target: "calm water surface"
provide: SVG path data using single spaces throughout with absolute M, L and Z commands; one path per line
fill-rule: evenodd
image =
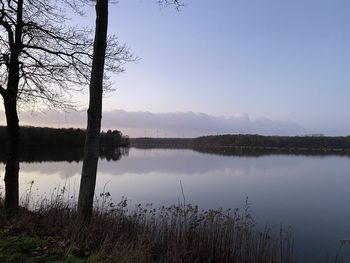
M 118 201 L 123 196 L 127 197 L 131 205 L 139 203 L 152 203 L 157 206 L 175 204 L 182 198 L 180 180 L 184 189 L 187 203 L 197 204 L 202 208 L 242 208 L 248 196 L 252 213 L 259 226 L 263 227 L 266 223 L 277 227 L 281 222 L 286 227 L 291 227 L 294 238 L 297 262 L 325 262 L 327 255 L 332 263 L 339 245 L 339 240 L 350 236 L 350 158 L 345 156 L 268 155 L 259 157 L 239 156 L 225 156 L 199 153 L 191 150 L 166 149 L 139 149 L 131 148 L 128 155 L 117 161 L 100 160 L 97 189 L 97 193 L 102 192 L 104 188 L 111 193 L 114 200 Z M 20 190 L 23 196 L 28 190 L 33 180 L 33 196 L 39 197 L 51 195 L 55 187 L 65 185 L 72 194 L 77 194 L 82 162 L 54 162 L 21 163 Z M 346 262 L 350 262 L 350 246 L 346 246 L 341 250 Z M 4 164 L 0 164 L 1 179 L 4 173 Z

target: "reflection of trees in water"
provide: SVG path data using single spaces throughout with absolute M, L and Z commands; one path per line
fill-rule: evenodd
M 291 155 L 314 156 L 325 156 L 329 155 L 346 156 L 350 156 L 350 152 L 346 150 L 332 150 L 314 149 L 292 148 L 263 147 L 193 147 L 192 150 L 202 153 L 219 155 L 226 156 L 253 156 L 257 157 L 269 155 Z
M 117 148 L 108 148 L 100 149 L 100 157 L 101 159 L 105 159 L 108 161 L 116 161 L 120 160 L 122 156 L 123 156 L 127 157 L 129 154 L 129 148 L 127 147 L 119 147 Z
M 184 145 L 172 147 L 168 145 L 135 145 L 131 144 L 133 148 L 140 149 L 175 149 L 173 150 L 189 149 L 199 153 L 219 155 L 224 156 L 228 156 L 257 157 L 269 155 L 290 155 L 313 156 L 325 156 L 329 155 L 346 156 L 350 156 L 350 150 L 346 149 L 333 149 L 311 148 L 302 148 L 270 147 L 239 146 L 205 146 L 191 145 L 184 146 Z
M 83 159 L 83 149 L 75 147 L 21 147 L 19 154 L 19 162 L 36 162 L 57 161 L 78 162 Z M 129 152 L 129 148 L 105 148 L 101 149 L 100 154 L 100 158 L 109 161 L 116 161 L 120 160 L 122 156 L 128 156 Z M 0 151 L 0 162 L 6 163 L 7 157 L 7 151 Z

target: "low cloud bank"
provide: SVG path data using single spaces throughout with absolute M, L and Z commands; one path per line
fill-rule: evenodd
M 219 116 L 214 116 L 203 113 L 185 112 L 154 113 L 148 112 L 130 112 L 122 110 L 115 110 L 111 111 L 107 111 L 103 113 L 102 125 L 104 129 L 120 129 L 124 133 L 133 137 L 137 136 L 168 137 L 190 137 L 203 135 L 233 133 L 272 135 L 299 135 L 304 133 L 304 129 L 293 122 L 272 120 L 265 118 L 251 120 L 248 115 L 238 115 L 229 117 Z M 21 125 L 28 125 L 58 127 L 78 127 L 82 128 L 86 126 L 86 111 L 79 111 L 67 113 L 53 111 L 49 111 L 45 113 L 20 112 Z M 4 126 L 5 122 L 3 111 L 0 114 L 0 124 Z

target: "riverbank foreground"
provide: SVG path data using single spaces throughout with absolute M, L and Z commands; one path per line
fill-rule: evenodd
M 118 203 L 113 203 L 109 193 L 102 193 L 96 205 L 91 224 L 87 229 L 78 226 L 75 219 L 76 215 L 75 202 L 63 200 L 59 195 L 50 200 L 42 200 L 34 206 L 27 203 L 23 204 L 17 215 L 9 219 L 5 214 L 2 197 L 0 208 L 0 262 L 149 262 L 292 262 L 292 240 L 290 234 L 281 228 L 275 231 L 268 227 L 257 227 L 249 211 L 248 201 L 242 210 L 201 210 L 196 206 L 180 204 L 167 207 L 161 207 L 155 208 L 151 205 L 137 205 L 133 208 L 129 209 L 127 199 L 123 199 Z

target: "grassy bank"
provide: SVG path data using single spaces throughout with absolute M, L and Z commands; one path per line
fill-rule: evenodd
M 103 260 L 96 255 L 83 256 L 76 253 L 75 254 L 74 247 L 65 247 L 65 244 L 51 237 L 34 237 L 24 233 L 11 233 L 6 229 L 0 231 L 0 262 L 11 263 L 15 263 L 22 262 L 20 263 L 43 262 L 70 262 L 74 263 L 85 262 L 103 262 Z
M 90 228 L 79 231 L 75 221 L 76 212 L 74 202 L 65 201 L 59 194 L 53 199 L 40 201 L 30 211 L 26 208 L 21 208 L 17 217 L 9 221 L 5 217 L 2 204 L 0 208 L 0 262 L 173 262 L 292 262 L 292 242 L 289 233 L 280 229 L 279 234 L 273 235 L 269 226 L 259 231 L 250 213 L 248 202 L 243 210 L 199 210 L 197 206 L 179 204 L 168 207 L 154 208 L 150 205 L 143 206 L 138 205 L 130 210 L 126 198 L 116 204 L 111 201 L 109 193 L 102 193 L 100 197 L 100 201 L 96 206 Z

